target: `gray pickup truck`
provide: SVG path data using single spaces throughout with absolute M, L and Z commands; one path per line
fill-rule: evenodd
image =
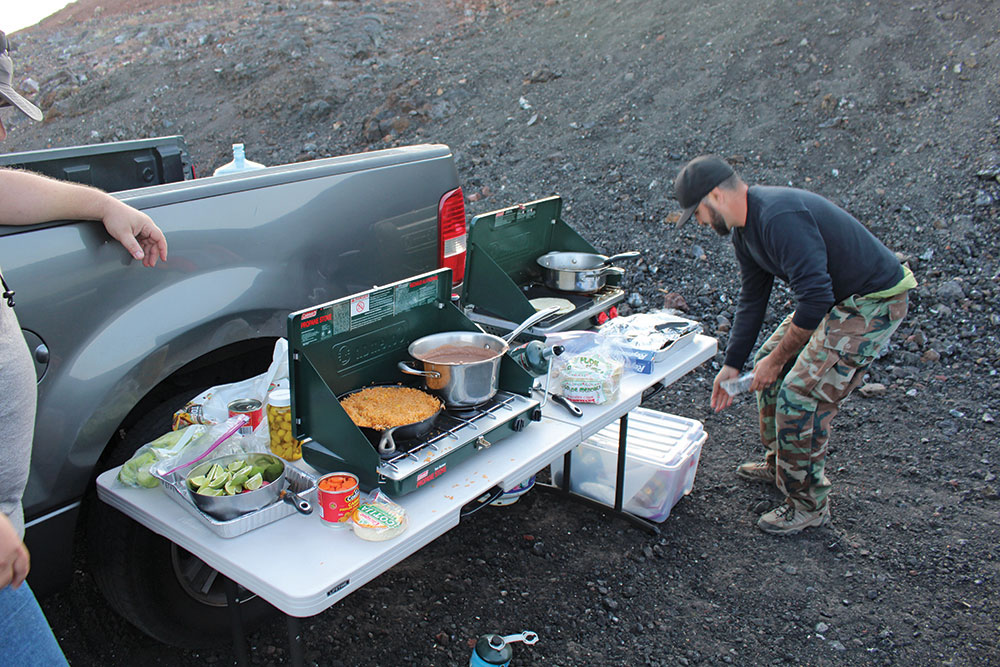
M 93 481 L 100 472 L 126 461 L 138 447 L 168 430 L 173 411 L 206 387 L 253 376 L 267 368 L 276 337 L 284 336 L 289 312 L 441 267 L 451 267 L 459 284 L 465 263 L 465 209 L 452 152 L 446 145 L 421 145 L 284 165 L 218 177 L 187 180 L 121 191 L 114 195 L 150 215 L 167 235 L 170 258 L 150 270 L 133 261 L 98 223 L 63 221 L 24 227 L 0 227 L 0 267 L 16 295 L 16 309 L 36 365 L 38 380 L 38 410 L 31 471 L 24 499 L 28 545 L 34 558 L 30 583 L 42 594 L 69 582 L 75 556 L 92 573 L 111 605 L 148 635 L 171 644 L 229 637 L 223 580 L 204 563 L 97 500 Z M 266 615 L 267 604 L 245 593 L 244 618 Z M 99 169 L 75 168 L 76 179 L 101 186 Z M 146 182 L 157 159 L 127 165 Z M 174 164 L 168 171 L 180 180 L 193 175 Z M 31 168 L 35 155 L 6 163 Z

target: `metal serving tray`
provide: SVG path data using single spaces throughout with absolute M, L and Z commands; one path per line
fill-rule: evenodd
M 182 478 L 179 482 L 168 482 L 161 479 L 161 484 L 168 496 L 179 504 L 220 537 L 231 538 L 268 524 L 297 512 L 287 501 L 279 500 L 260 509 L 227 521 L 218 520 L 202 512 L 193 502 Z M 304 497 L 316 507 L 316 480 L 313 476 L 286 462 L 285 475 L 290 491 Z

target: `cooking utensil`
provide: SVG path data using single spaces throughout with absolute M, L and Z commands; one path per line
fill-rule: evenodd
M 260 453 L 240 453 L 215 458 L 196 466 L 186 475 L 184 483 L 194 503 L 206 514 L 222 521 L 227 521 L 262 508 L 277 500 L 281 491 L 285 485 L 285 462 L 275 455 Z M 210 496 L 197 493 L 191 488 L 190 479 L 201 476 L 209 472 L 213 465 L 218 464 L 225 468 L 232 462 L 243 459 L 250 465 L 280 466 L 280 473 L 256 490 L 230 495 Z
M 481 332 L 462 331 L 442 332 L 425 336 L 411 343 L 408 348 L 409 355 L 422 364 L 422 369 L 413 368 L 406 362 L 399 362 L 398 367 L 403 373 L 424 377 L 425 387 L 438 395 L 449 408 L 473 407 L 492 399 L 498 389 L 500 361 L 510 348 L 510 343 L 525 329 L 557 312 L 557 306 L 537 312 L 525 320 L 512 331 L 503 337 Z M 442 350 L 455 351 L 452 359 L 433 354 Z
M 430 431 L 442 409 L 440 406 L 439 409 L 429 416 L 421 420 L 384 429 L 379 429 L 363 426 L 357 426 L 383 458 L 396 454 L 397 448 L 396 441 L 414 440 L 421 437 Z M 372 385 L 363 388 L 350 391 L 338 396 L 338 401 L 342 401 L 349 396 L 375 386 L 395 387 L 400 385 Z
M 608 275 L 624 275 L 624 268 L 609 266 L 611 262 L 621 259 L 634 258 L 641 254 L 637 251 L 630 251 L 608 256 L 592 253 L 553 251 L 538 257 L 536 261 L 542 268 L 543 283 L 549 288 L 562 291 L 586 293 L 595 292 L 603 288 Z
M 562 395 L 549 391 L 541 385 L 541 383 L 536 381 L 533 387 L 534 390 L 544 394 L 554 402 L 562 406 L 567 410 L 575 417 L 582 417 L 583 413 L 580 407 Z
M 580 407 L 562 395 L 554 393 L 550 391 L 548 395 L 552 400 L 565 408 L 575 417 L 579 418 L 583 416 L 583 413 Z
M 291 505 L 301 514 L 308 515 L 312 513 L 312 506 L 310 502 L 303 497 L 293 492 L 289 484 L 287 488 L 282 490 L 279 494 L 279 498 L 283 501 Z

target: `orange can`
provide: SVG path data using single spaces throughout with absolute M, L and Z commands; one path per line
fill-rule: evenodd
M 360 492 L 358 478 L 354 474 L 343 472 L 336 472 L 325 475 L 319 479 L 317 486 L 317 497 L 321 512 L 321 518 L 326 525 L 336 527 L 346 527 L 353 518 L 360 504 Z

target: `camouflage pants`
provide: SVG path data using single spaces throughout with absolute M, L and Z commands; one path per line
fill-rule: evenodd
M 839 403 L 861 384 L 867 369 L 906 315 L 908 304 L 907 293 L 879 300 L 853 296 L 835 305 L 822 321 L 798 355 L 787 363 L 776 382 L 757 394 L 761 441 L 767 449 L 766 462 L 777 470 L 776 485 L 797 509 L 814 511 L 825 507 L 831 485 L 824 472 L 831 423 L 839 408 Z M 793 319 L 789 314 L 755 355 L 755 363 L 774 350 Z

